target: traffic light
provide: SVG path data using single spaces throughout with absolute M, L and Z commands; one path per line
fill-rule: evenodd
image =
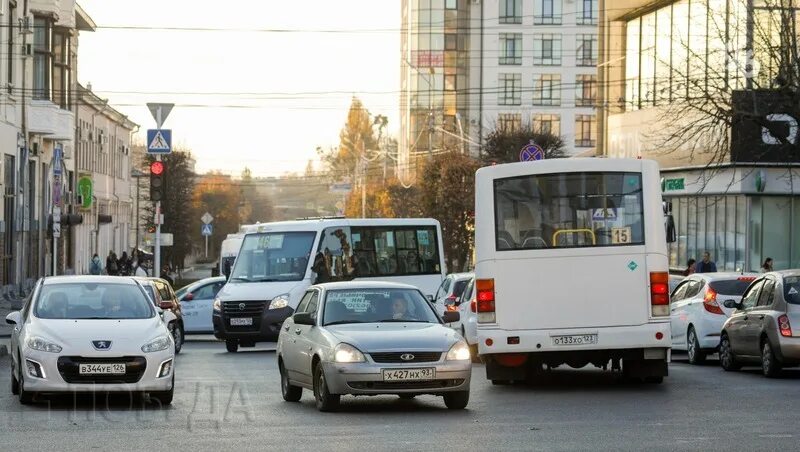
M 154 202 L 162 201 L 165 197 L 166 183 L 166 167 L 164 161 L 155 161 L 150 164 L 150 200 Z

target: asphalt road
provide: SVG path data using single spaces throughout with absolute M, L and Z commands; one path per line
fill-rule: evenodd
M 678 357 L 671 366 L 670 375 L 661 386 L 623 383 L 610 374 L 592 370 L 555 370 L 546 380 L 534 385 L 495 387 L 485 380 L 482 365 L 475 365 L 470 405 L 463 411 L 448 411 L 439 398 L 427 396 L 406 402 L 394 397 L 344 398 L 341 413 L 320 413 L 314 408 L 311 394 L 305 390 L 301 403 L 282 402 L 274 353 L 267 346 L 234 354 L 226 353 L 223 344 L 215 342 L 187 342 L 177 361 L 176 399 L 171 407 L 163 409 L 140 400 L 133 408 L 126 397 L 59 397 L 35 406 L 22 407 L 9 391 L 9 357 L 0 357 L 0 438 L 2 450 L 270 450 L 471 450 L 798 450 L 800 439 L 800 370 L 788 370 L 783 379 L 767 380 L 754 369 L 735 373 L 722 372 L 715 360 L 704 366 L 690 366 Z

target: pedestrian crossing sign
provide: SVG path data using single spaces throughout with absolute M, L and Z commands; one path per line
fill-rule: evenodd
M 203 224 L 201 227 L 201 234 L 204 236 L 211 236 L 213 231 L 213 229 L 212 224 Z
M 147 152 L 151 154 L 167 154 L 171 152 L 172 148 L 171 144 L 172 140 L 171 129 L 149 129 L 147 132 Z
M 617 213 L 615 208 L 600 208 L 598 209 L 593 209 L 593 213 L 592 218 L 594 220 L 617 220 Z

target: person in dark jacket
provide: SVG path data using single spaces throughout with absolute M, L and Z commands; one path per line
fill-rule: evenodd
M 111 250 L 106 260 L 106 270 L 108 275 L 114 276 L 119 274 L 118 260 L 116 254 Z
M 710 273 L 717 272 L 717 268 L 715 263 L 711 260 L 710 253 L 707 251 L 703 253 L 703 259 L 696 264 L 696 268 L 695 273 Z
M 685 271 L 684 269 L 683 276 L 688 276 L 696 272 L 696 260 L 692 258 L 688 260 L 686 269 Z
M 166 281 L 173 287 L 174 283 L 173 279 L 169 276 L 169 272 L 170 270 L 169 265 L 164 265 L 161 272 L 160 277 Z
M 117 263 L 120 276 L 129 276 L 131 273 L 131 262 L 129 259 L 126 251 L 124 250 Z

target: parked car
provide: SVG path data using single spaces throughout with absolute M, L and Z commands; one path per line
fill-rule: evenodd
M 724 306 L 735 311 L 723 326 L 721 335 L 720 356 L 721 366 L 727 371 L 737 370 L 747 364 L 761 364 L 763 374 L 768 377 L 777 377 L 784 367 L 800 366 L 800 269 L 766 273 L 752 283 L 739 301 L 733 300 L 724 300 Z
M 439 287 L 434 297 L 434 300 L 440 315 L 444 313 L 447 309 L 453 311 L 457 310 L 456 303 L 463 292 L 468 282 L 474 275 L 471 273 L 453 273 L 447 275 Z
M 166 281 L 160 278 L 148 277 L 136 277 L 135 279 L 141 284 L 150 298 L 154 305 L 166 311 L 170 311 L 176 319 L 167 324 L 175 344 L 175 354 L 180 353 L 185 338 L 184 321 L 181 306 L 170 284 Z
M 213 302 L 217 294 L 226 282 L 226 277 L 214 277 L 203 279 L 182 288 L 176 291 L 176 296 L 180 304 L 183 317 L 184 328 L 186 333 L 213 333 L 213 323 L 212 319 L 213 311 Z
M 670 274 L 668 283 L 669 287 L 670 293 L 673 293 L 675 289 L 685 278 L 685 276 L 681 275 L 676 275 Z
M 722 306 L 722 301 L 729 300 L 739 301 L 744 292 L 757 275 L 753 274 L 727 273 L 704 273 L 688 275 L 671 294 L 670 311 L 672 346 L 674 350 L 687 350 L 689 364 L 701 364 L 708 354 L 717 352 L 720 342 L 720 333 L 723 324 L 734 310 Z
M 30 299 L 21 310 L 6 315 L 6 322 L 14 326 L 11 336 L 11 390 L 22 404 L 34 403 L 38 394 L 93 392 L 149 393 L 150 397 L 165 405 L 172 403 L 174 387 L 174 349 L 173 342 L 166 325 L 175 318 L 171 311 L 159 312 L 153 307 L 141 287 L 130 279 L 110 276 L 64 276 L 42 279 L 37 283 Z
M 460 332 L 469 345 L 473 357 L 477 356 L 477 310 L 476 291 L 474 290 L 475 280 L 473 276 L 458 301 L 458 310 L 460 319 L 458 323 Z
M 312 390 L 319 410 L 331 411 L 337 408 L 342 394 L 362 395 L 395 394 L 406 400 L 421 394 L 441 395 L 449 409 L 463 409 L 468 403 L 471 372 L 469 346 L 456 332 L 445 326 L 423 294 L 416 288 L 409 285 L 379 282 L 343 282 L 313 285 L 305 292 L 294 315 L 285 321 L 278 338 L 277 351 L 283 399 L 295 402 L 300 400 L 303 388 Z M 444 322 L 457 320 L 458 312 L 445 312 Z

